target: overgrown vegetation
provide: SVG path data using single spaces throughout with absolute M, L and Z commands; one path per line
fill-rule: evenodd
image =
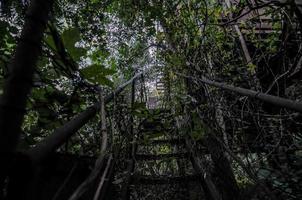
M 200 175 L 202 191 L 189 183 L 184 196 L 194 199 L 226 200 L 237 199 L 302 199 L 302 162 L 301 105 L 293 102 L 300 102 L 302 97 L 301 77 L 302 71 L 302 5 L 298 0 L 278 1 L 252 0 L 149 0 L 145 1 L 121 0 L 82 0 L 74 1 L 68 0 L 56 1 L 48 8 L 44 0 L 5 0 L 0 2 L 0 82 L 1 104 L 0 145 L 4 163 L 0 177 L 3 199 L 9 189 L 10 168 L 16 169 L 16 155 L 33 156 L 30 152 L 55 133 L 71 132 L 49 152 L 56 151 L 63 155 L 87 156 L 94 158 L 102 154 L 100 141 L 105 137 L 100 123 L 102 116 L 93 117 L 100 109 L 100 95 L 105 96 L 106 112 L 106 131 L 109 143 L 104 161 L 107 165 L 115 169 L 112 178 L 113 185 L 121 190 L 122 197 L 129 198 L 128 190 L 133 180 L 129 177 L 138 171 L 145 176 L 157 177 L 167 173 L 170 178 L 176 175 L 183 177 L 194 174 Z M 150 185 L 150 191 L 142 188 L 142 195 L 132 192 L 131 199 L 154 199 L 161 190 Z M 156 155 L 173 154 L 174 157 L 159 161 L 134 165 L 139 158 L 152 160 L 148 153 Z M 27 51 L 26 47 L 30 47 L 39 54 L 30 58 L 28 63 L 20 63 L 19 57 Z M 25 34 L 27 21 L 42 28 L 32 29 L 33 38 Z M 29 4 L 41 6 L 46 12 L 40 18 L 34 8 L 29 9 Z M 185 198 L 171 195 L 179 188 L 165 188 L 165 195 L 170 198 Z M 72 125 L 65 126 L 81 112 L 86 116 Z M 128 80 L 133 80 L 120 91 L 113 92 Z M 161 144 L 166 140 L 174 140 L 173 144 Z M 109 162 L 112 154 L 115 165 Z M 183 155 L 187 160 L 177 159 Z

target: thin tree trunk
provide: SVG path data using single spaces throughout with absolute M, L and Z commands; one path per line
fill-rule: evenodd
M 238 37 L 240 44 L 245 60 L 247 64 L 251 64 L 253 65 L 252 59 L 245 40 L 243 35 L 238 25 L 237 24 L 233 25 L 233 26 L 238 36 Z M 256 72 L 251 70 L 250 73 L 252 80 L 253 78 L 252 83 L 254 84 L 253 87 L 257 88 L 255 89 L 260 89 L 261 87 L 260 82 L 257 77 L 256 74 Z M 229 0 L 225 0 L 226 4 L 228 8 L 231 8 L 231 1 Z
M 225 121 L 222 109 L 222 102 L 224 102 L 224 96 L 219 93 L 217 93 L 217 97 L 216 98 L 211 101 L 213 101 L 218 105 L 216 106 L 215 107 L 215 117 L 218 125 L 221 130 L 221 131 L 223 135 L 223 139 L 225 143 L 225 144 L 229 149 L 229 145 L 228 138 L 226 130 Z M 209 55 L 208 59 L 208 63 L 209 63 L 210 70 L 207 68 L 208 73 L 213 77 L 216 78 L 216 74 L 214 72 L 213 67 L 213 63 L 211 58 Z
M 235 30 L 238 35 L 241 46 L 245 59 L 247 63 L 251 63 L 252 61 L 250 54 L 248 49 L 244 38 L 242 34 L 238 25 L 236 24 L 234 25 L 233 25 Z M 231 8 L 231 4 L 230 0 L 225 0 L 226 6 L 229 8 Z M 230 18 L 230 13 L 229 16 Z

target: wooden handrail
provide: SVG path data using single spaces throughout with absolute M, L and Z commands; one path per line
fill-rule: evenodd
M 200 78 L 196 78 L 178 73 L 175 74 L 177 74 L 184 77 L 188 79 L 191 79 L 197 82 L 199 82 L 219 88 L 229 92 L 233 92 L 241 95 L 257 99 L 270 104 L 273 105 L 289 109 L 300 112 L 302 113 L 302 102 L 300 102 L 272 95 L 267 94 L 260 92 L 252 90 L 234 86 L 228 84 L 223 82 L 218 82 L 210 80 L 204 77 Z
M 103 95 L 101 89 L 100 91 L 100 113 L 99 111 L 100 115 L 101 121 L 100 119 L 101 124 L 101 128 L 100 132 L 101 138 L 101 142 L 100 140 L 101 146 L 100 153 L 95 163 L 95 165 L 88 177 L 81 183 L 73 193 L 69 199 L 70 200 L 76 200 L 81 199 L 83 194 L 91 187 L 94 182 L 98 177 L 102 170 L 102 168 L 104 164 L 104 160 L 107 152 L 108 144 L 108 134 L 106 128 L 106 121 L 105 104 Z M 108 170 L 106 166 L 106 170 L 105 170 L 103 175 L 107 175 L 106 174 Z M 108 163 L 111 162 L 112 156 L 110 156 Z
M 246 96 L 254 98 L 273 105 L 286 108 L 300 112 L 302 112 L 302 103 L 288 99 L 263 93 L 248 89 L 237 87 L 223 83 L 212 81 L 208 79 L 204 78 L 203 77 L 200 81 L 206 84 L 217 87 L 222 89 L 240 94 L 244 96 Z
M 49 136 L 39 143 L 34 147 L 24 153 L 34 162 L 40 162 L 50 154 L 62 145 L 74 134 L 93 117 L 94 117 L 97 112 L 100 108 L 100 103 L 96 102 L 95 104 L 89 107 L 84 111 L 80 113 L 73 118 L 62 126 L 58 128 Z M 132 77 L 132 78 L 123 84 L 118 87 L 114 92 L 105 97 L 105 104 L 106 104 L 113 100 L 115 96 L 119 94 L 130 84 L 134 81 L 142 77 L 145 72 L 141 72 Z

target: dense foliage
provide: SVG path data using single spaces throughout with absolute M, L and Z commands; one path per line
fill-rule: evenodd
M 159 100 L 156 106 L 170 110 L 172 116 L 164 126 L 168 128 L 172 122 L 176 124 L 179 134 L 190 137 L 193 141 L 192 150 L 197 151 L 201 141 L 208 149 L 212 157 L 200 156 L 217 183 L 219 190 L 223 191 L 227 182 L 220 180 L 221 172 L 234 177 L 235 182 L 241 193 L 246 199 L 301 199 L 302 168 L 302 154 L 301 113 L 243 96 L 205 84 L 202 80 L 204 78 L 285 98 L 300 101 L 302 97 L 301 79 L 302 69 L 302 9 L 298 1 L 214 0 L 150 0 L 146 1 L 120 0 L 77 0 L 63 0 L 55 2 L 43 39 L 41 55 L 35 70 L 31 93 L 28 97 L 19 149 L 29 149 L 79 113 L 98 100 L 100 86 L 107 95 L 137 72 L 147 71 L 143 81 L 139 82 L 136 92 L 138 96 L 131 108 L 129 88 L 112 103 L 107 105 L 107 119 L 112 141 L 118 141 L 126 146 L 130 141 L 131 124 L 139 124 L 141 119 L 154 121 L 158 114 L 150 112 L 150 98 L 156 96 Z M 6 0 L 0 2 L 0 88 L 10 71 L 8 67 L 19 38 L 30 0 L 17 1 Z M 78 131 L 59 151 L 82 155 L 97 155 L 99 148 L 98 118 L 92 120 Z M 156 89 L 155 84 L 159 81 L 164 84 L 163 93 Z M 147 144 L 153 137 L 145 136 L 143 140 Z M 167 152 L 167 149 L 157 149 L 156 152 Z M 120 153 L 121 161 L 127 153 Z M 216 158 L 214 152 L 225 159 Z M 171 161 L 168 165 L 177 165 Z M 159 132 L 157 137 L 164 133 Z

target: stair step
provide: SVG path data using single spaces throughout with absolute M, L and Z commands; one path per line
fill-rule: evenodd
M 148 142 L 150 143 L 146 144 L 147 146 L 150 145 L 161 145 L 165 144 L 178 145 L 183 145 L 185 144 L 185 140 L 183 139 L 159 139 L 155 140 L 152 140 Z M 145 144 L 140 144 L 143 145 Z
M 153 139 L 149 141 L 147 145 L 159 145 L 164 144 L 181 145 L 185 145 L 185 139 L 183 138 L 172 138 L 168 139 Z M 196 143 L 203 146 L 204 148 L 204 141 L 200 140 L 199 140 L 197 141 L 196 142 Z M 139 145 L 144 145 L 143 143 Z
M 176 176 L 160 176 L 142 175 L 135 175 L 133 178 L 133 184 L 143 184 L 147 185 L 166 184 L 171 184 L 187 182 L 192 181 L 197 181 L 199 180 L 199 176 L 197 175 Z
M 142 128 L 140 131 L 141 134 L 149 134 L 161 132 L 166 133 L 170 133 L 175 130 L 172 128 L 163 128 L 157 127 L 159 128 L 155 127 L 149 127 L 147 128 Z
M 171 153 L 169 154 L 136 154 L 135 156 L 136 160 L 159 160 L 171 158 L 189 158 L 190 154 L 188 153 Z

